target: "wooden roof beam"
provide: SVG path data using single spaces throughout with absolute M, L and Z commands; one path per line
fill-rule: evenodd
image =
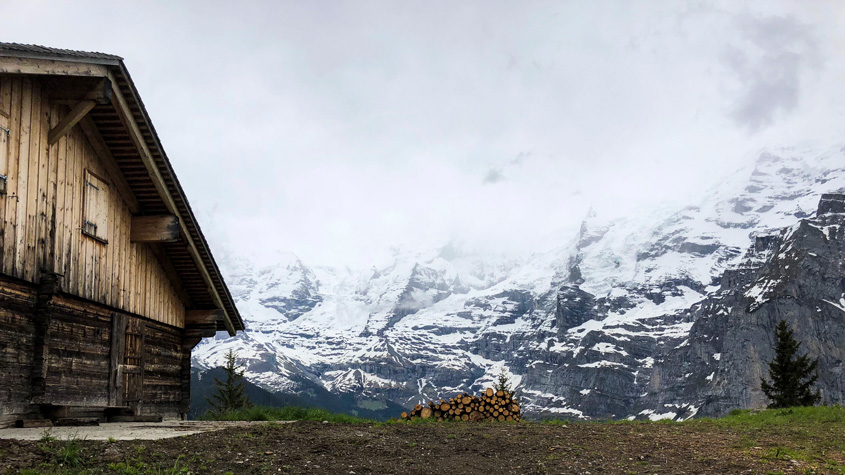
M 94 101 L 100 105 L 110 104 L 113 91 L 113 87 L 111 81 L 107 78 L 71 77 L 54 77 L 52 78 L 47 78 L 46 83 L 48 88 L 50 99 L 59 103 L 67 103 L 72 105 L 79 101 Z
M 66 134 L 94 108 L 98 104 L 92 100 L 85 100 L 77 103 L 72 109 L 69 114 L 62 118 L 62 120 L 52 129 L 48 132 L 48 144 L 51 145 L 55 144 L 58 140 Z
M 225 317 L 225 312 L 220 309 L 208 309 L 206 310 L 186 310 L 185 321 L 186 319 L 186 324 L 215 324 L 219 321 L 222 321 Z
M 73 76 L 108 77 L 108 66 L 103 64 L 93 64 L 82 62 L 66 61 L 17 57 L 0 57 L 0 73 L 17 74 L 27 74 L 50 75 Z
M 186 327 L 185 337 L 190 340 L 200 338 L 214 337 L 216 335 L 217 329 L 215 324 L 188 324 Z
M 159 215 L 157 216 L 133 216 L 131 221 L 130 236 L 130 242 L 144 242 L 148 243 L 157 242 L 175 242 L 179 241 L 181 234 L 180 220 L 176 215 Z

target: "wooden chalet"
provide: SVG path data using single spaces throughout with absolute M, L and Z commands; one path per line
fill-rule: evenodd
M 202 339 L 225 329 L 231 336 L 245 327 L 122 58 L 110 55 L 15 44 L 0 43 L 0 330 L 0 427 L 16 421 L 81 417 L 116 420 L 184 417 L 189 410 L 191 350 Z

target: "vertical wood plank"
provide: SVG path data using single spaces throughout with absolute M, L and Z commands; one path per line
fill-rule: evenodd
M 18 163 L 19 169 L 18 178 L 19 176 L 17 199 L 18 204 L 16 216 L 17 226 L 17 239 L 15 253 L 15 262 L 13 274 L 19 278 L 26 279 L 26 273 L 24 266 L 25 249 L 27 244 L 28 230 L 27 224 L 28 220 L 28 193 L 30 178 L 30 141 L 32 118 L 32 83 L 30 79 L 23 77 L 21 91 L 21 110 L 20 117 L 19 158 Z
M 11 94 L 10 82 L 8 76 L 0 76 L 0 126 L 8 130 L 10 126 L 10 116 Z M 9 160 L 10 156 L 9 152 L 11 137 L 4 130 L 0 129 L 0 174 L 9 175 Z M 6 214 L 5 199 L 8 194 L 7 189 L 7 195 L 0 197 L 0 222 L 5 224 L 0 225 L 0 272 L 2 272 L 7 254 L 4 252 L 6 227 Z
M 130 214 L 127 207 L 124 217 L 124 224 L 122 228 L 122 251 L 120 263 L 121 263 L 122 279 L 123 303 L 121 304 L 121 308 L 127 308 L 130 306 L 129 279 L 129 270 L 130 266 L 129 263 L 131 258 L 130 253 L 129 233 L 130 231 Z
M 5 230 L 5 237 L 2 251 L 5 257 L 3 265 L 2 272 L 8 275 L 15 275 L 17 248 L 17 236 L 18 232 L 17 221 L 19 194 L 18 184 L 19 180 L 19 166 L 21 122 L 21 82 L 20 78 L 8 79 L 11 93 L 9 111 L 10 118 L 9 157 L 8 164 L 7 195 L 4 200 L 5 214 L 4 226 Z
M 106 294 L 110 306 L 117 306 L 117 286 L 118 282 L 115 264 L 115 255 L 116 251 L 119 247 L 118 229 L 120 208 L 119 205 L 119 195 L 112 186 L 112 196 L 109 202 L 109 212 L 108 216 L 109 228 L 109 244 L 107 248 L 106 276 L 108 280 Z
M 130 270 L 128 277 L 129 301 L 129 312 L 138 313 L 136 305 L 137 299 L 137 286 L 136 251 L 137 245 L 130 243 L 128 248 L 129 256 L 129 264 L 128 266 Z
M 124 308 L 124 290 L 123 286 L 124 266 L 122 265 L 124 261 L 124 236 L 126 228 L 125 217 L 128 213 L 124 206 L 120 206 L 120 213 L 115 218 L 119 221 L 116 227 L 117 234 L 115 255 L 112 268 L 116 280 L 115 284 L 116 300 L 115 306 L 119 308 Z
M 42 195 L 44 201 L 43 234 L 42 260 L 44 268 L 51 272 L 56 272 L 56 249 L 57 221 L 56 216 L 57 210 L 58 176 L 59 165 L 58 160 L 58 144 L 51 145 L 45 139 L 42 143 L 42 151 L 47 161 L 47 182 L 46 194 Z M 57 115 L 53 113 L 57 108 L 50 106 L 47 91 L 42 91 L 42 111 L 44 115 L 42 130 L 45 137 L 49 134 L 49 130 L 58 123 Z
M 144 311 L 143 304 L 142 291 L 144 279 L 143 269 L 143 263 L 142 244 L 136 244 L 133 246 L 135 249 L 135 263 L 134 268 L 135 290 L 135 312 L 142 315 Z
M 31 128 L 29 138 L 29 174 L 27 194 L 26 244 L 24 257 L 25 263 L 25 269 L 24 278 L 29 281 L 35 281 L 38 268 L 37 256 L 39 211 L 38 207 L 39 195 L 42 188 L 41 176 L 44 175 L 45 179 L 44 187 L 46 187 L 46 164 L 43 170 L 40 150 L 42 118 L 41 111 L 41 97 L 39 83 L 32 80 L 31 91 Z
M 151 297 L 153 286 L 153 270 L 151 254 L 148 245 L 144 245 L 144 249 L 146 268 L 146 273 L 145 294 L 143 298 L 146 305 L 146 311 L 145 315 L 152 316 L 154 310 L 153 302 Z
M 67 264 L 71 267 L 72 283 L 75 288 L 74 291 L 77 295 L 84 295 L 84 287 L 83 283 L 85 274 L 86 262 L 81 232 L 83 205 L 84 173 L 78 138 L 78 133 L 74 133 L 71 145 L 73 158 L 73 193 L 72 214 L 70 223 L 71 229 L 69 234 L 71 241 L 70 257 Z
M 65 261 L 66 253 L 64 247 L 67 237 L 66 222 L 66 207 L 67 191 L 69 187 L 67 181 L 67 134 L 60 138 L 55 145 L 55 158 L 57 165 L 56 188 L 56 204 L 55 208 L 56 222 L 55 242 L 54 251 L 55 259 L 54 266 L 57 272 L 67 276 Z M 52 106 L 52 118 L 51 129 L 61 118 L 61 107 L 57 106 Z
M 67 281 L 67 277 L 71 276 L 71 271 L 73 263 L 71 258 L 73 245 L 74 217 L 74 209 L 79 207 L 75 201 L 75 191 L 77 187 L 75 169 L 75 159 L 73 153 L 73 141 L 67 134 L 64 138 L 65 184 L 64 192 L 65 198 L 65 204 L 63 222 L 63 241 L 62 248 L 64 273 Z
M 156 279 L 155 293 L 153 297 L 156 307 L 155 313 L 160 320 L 166 321 L 166 317 L 163 313 L 162 308 L 162 303 L 163 285 L 164 279 L 160 278 L 160 277 Z M 158 276 L 162 274 L 161 269 L 157 259 L 154 253 L 152 253 L 155 273 Z
M 112 318 L 110 360 L 109 400 L 111 405 L 118 406 L 123 405 L 123 388 L 120 379 L 119 370 L 119 366 L 123 364 L 125 348 L 126 324 L 126 316 L 121 313 L 114 313 Z
M 149 280 L 148 271 L 148 262 L 145 245 L 140 244 L 139 255 L 141 262 L 141 266 L 140 275 L 142 280 L 139 293 L 140 313 L 143 315 L 149 315 L 148 300 L 148 284 Z
M 136 414 L 140 414 L 143 410 L 144 394 L 145 371 L 146 361 L 146 322 L 140 320 L 140 336 L 139 340 L 140 348 L 140 365 L 141 371 L 139 381 L 140 402 L 138 406 Z

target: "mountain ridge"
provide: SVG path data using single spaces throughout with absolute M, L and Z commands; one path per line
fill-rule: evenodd
M 388 403 L 406 405 L 453 392 L 474 391 L 492 382 L 494 375 L 504 368 L 511 376 L 528 414 L 536 416 L 595 417 L 664 417 L 674 405 L 675 413 L 695 415 L 702 404 L 682 399 L 696 391 L 679 390 L 672 400 L 647 395 L 661 386 L 653 380 L 669 372 L 661 360 L 665 347 L 680 345 L 704 316 L 691 309 L 719 291 L 749 259 L 765 260 L 765 255 L 749 254 L 746 249 L 800 220 L 813 217 L 821 194 L 845 191 L 845 170 L 842 149 L 780 149 L 761 152 L 753 167 L 717 186 L 693 204 L 608 221 L 588 213 L 577 234 L 558 247 L 520 259 L 469 254 L 456 247 L 425 253 L 396 252 L 392 264 L 364 271 L 309 267 L 290 254 L 279 264 L 262 268 L 243 262 L 229 269 L 230 285 L 249 329 L 237 337 L 199 344 L 193 361 L 200 370 L 214 367 L 228 348 L 236 349 L 247 364 L 247 378 L 268 390 L 297 394 L 306 380 L 337 394 L 351 394 L 362 407 Z M 745 398 L 741 404 L 760 404 L 759 400 Z M 691 382 L 689 386 L 707 386 L 709 381 Z

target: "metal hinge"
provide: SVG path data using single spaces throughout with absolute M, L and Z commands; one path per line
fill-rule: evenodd
M 84 220 L 84 225 L 92 227 L 96 233 L 97 228 L 98 228 L 97 224 L 94 223 L 87 220 Z
M 10 129 L 5 127 L 0 126 L 0 130 L 4 131 L 8 137 L 9 135 L 10 137 Z
M 86 182 L 88 186 L 90 186 L 96 190 L 98 191 L 100 190 L 97 186 L 90 182 Z

